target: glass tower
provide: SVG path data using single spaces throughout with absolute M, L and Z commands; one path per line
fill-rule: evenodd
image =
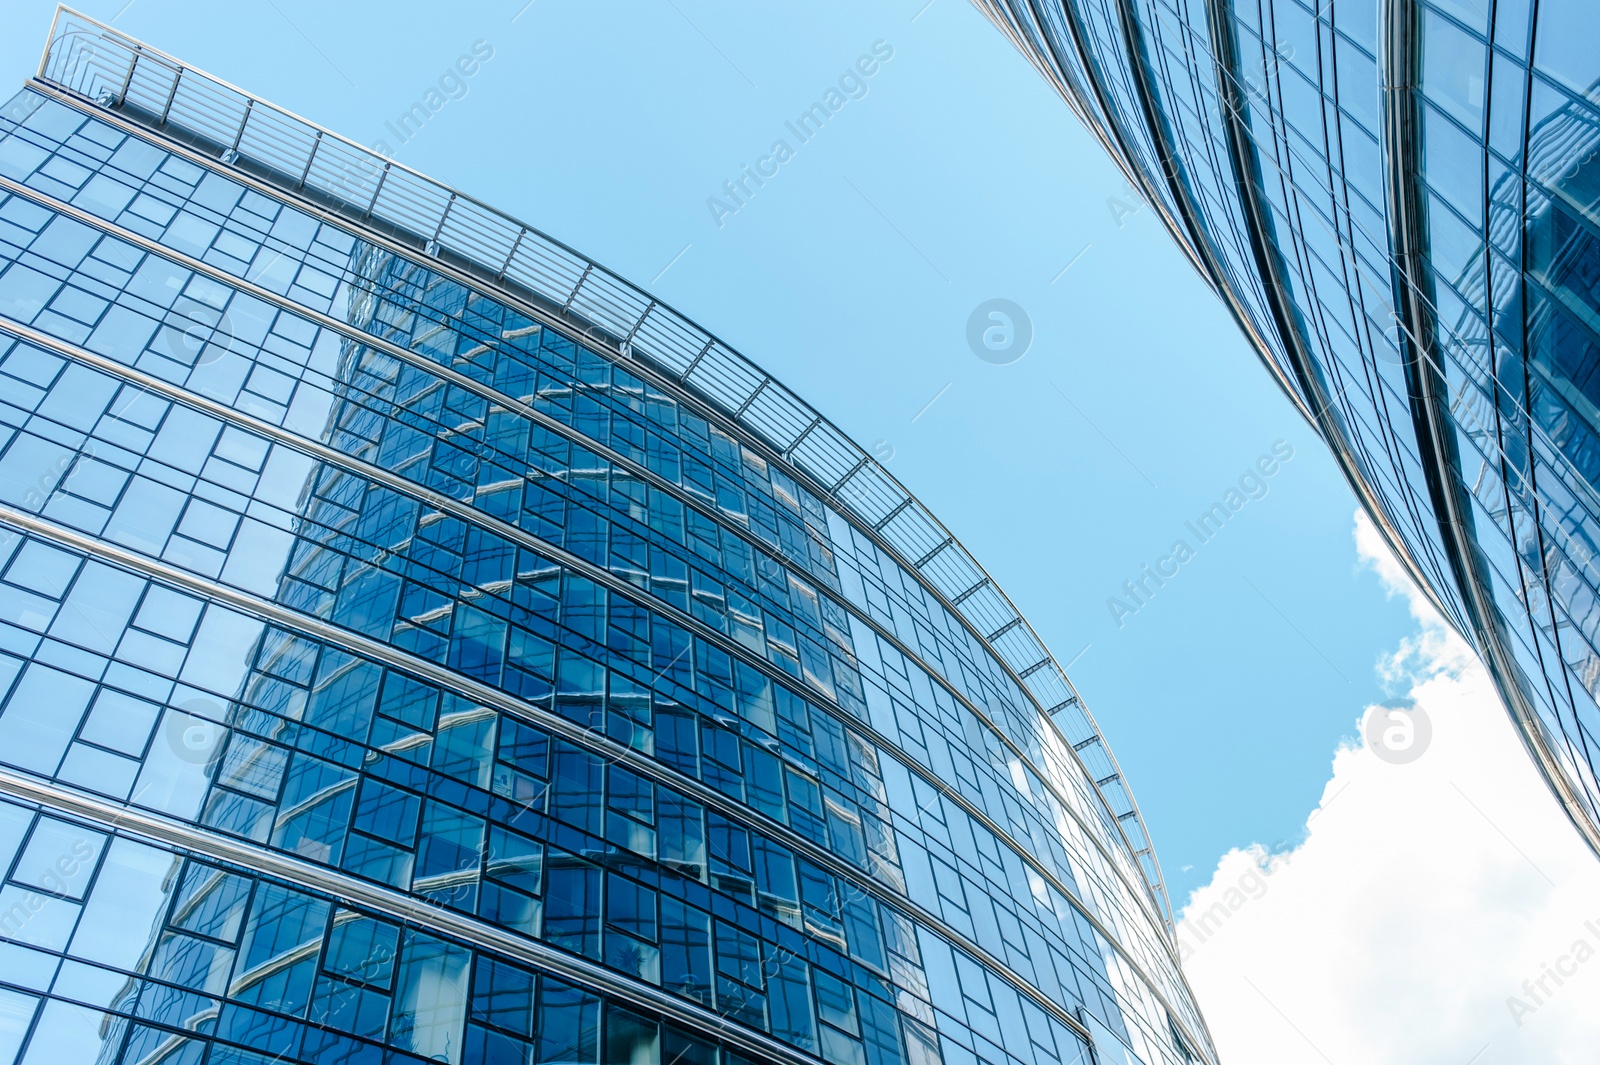
M 1329 444 L 1369 515 L 1437 607 L 1480 650 L 1538 767 L 1589 844 L 1600 850 L 1600 558 L 1600 44 L 1600 7 L 1578 0 L 977 0 L 1100 139 L 1233 314 L 1284 391 Z
M 1183 1065 L 1215 1058 L 1182 976 L 1158 867 L 1129 789 L 1068 679 L 1006 597 L 935 518 L 819 414 L 718 339 L 637 288 L 535 229 L 87 19 L 62 10 L 38 74 L 0 116 L 0 1063 L 492 1063 L 878 1065 Z

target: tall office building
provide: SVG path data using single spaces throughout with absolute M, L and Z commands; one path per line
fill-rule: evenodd
M 401 1063 L 1183 1065 L 1215 1059 L 1182 977 L 1158 869 L 1129 790 L 1065 675 L 1003 594 L 933 516 L 819 414 L 709 333 L 594 262 L 481 204 L 80 16 L 60 14 L 38 77 L 0 112 L 0 1064 Z
M 1070 104 L 1146 197 L 1200 273 L 1214 286 L 1285 392 L 1329 444 L 1370 517 L 1439 609 L 1478 648 L 1539 767 L 1590 846 L 1600 848 L 1600 420 L 1600 7 L 1573 0 L 976 0 Z

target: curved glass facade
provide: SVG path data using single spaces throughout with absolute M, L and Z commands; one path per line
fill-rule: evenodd
M 1600 13 L 1580 0 L 976 0 L 1068 101 L 1142 190 L 1201 273 L 1215 287 L 1290 398 L 1327 440 L 1369 514 L 1445 616 L 1477 645 L 1541 770 L 1590 846 L 1600 848 L 1600 560 L 1600 163 Z
M 0 111 L 0 1036 L 0 1063 L 547 1063 L 1182 1064 L 1215 1059 L 1180 972 L 1158 869 L 1130 794 L 1075 692 L 1027 624 L 939 523 L 819 416 L 699 327 L 547 237 L 88 20 L 63 12 L 37 79 Z

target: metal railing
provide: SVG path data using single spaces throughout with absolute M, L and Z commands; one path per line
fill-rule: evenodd
M 1121 832 L 1121 842 L 1140 871 L 1157 913 L 1172 932 L 1172 913 L 1147 830 L 1114 757 L 1069 679 L 1019 611 L 964 548 L 898 481 L 832 423 L 748 359 L 682 314 L 572 248 L 492 207 L 171 57 L 69 8 L 60 7 L 38 73 L 39 80 L 87 99 L 293 191 L 435 256 L 520 290 L 624 357 L 641 360 L 667 378 L 685 386 L 762 440 L 886 542 L 983 636 L 1071 745 Z

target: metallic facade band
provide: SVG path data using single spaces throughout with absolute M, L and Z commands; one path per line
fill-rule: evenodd
M 875 898 L 903 912 L 978 959 L 1052 1015 L 1076 1030 L 1082 1030 L 1081 1021 L 1046 997 L 1005 962 L 908 897 L 894 891 L 783 824 L 737 802 L 697 780 L 577 724 L 442 667 L 363 636 L 162 563 L 82 535 L 0 503 L 0 522 L 57 542 L 157 580 L 174 584 L 291 630 L 352 649 L 372 659 L 424 677 L 430 681 L 537 726 L 629 770 L 678 791 L 736 821 L 751 825 Z M 1164 994 L 1137 960 L 1118 947 L 1118 954 L 1155 998 L 1171 1011 Z M 1111 943 L 1120 944 L 1118 937 L 1091 913 L 1076 911 Z
M 244 414 L 17 323 L 0 323 L 0 335 L 10 333 L 69 359 L 115 375 L 139 387 L 279 441 L 314 458 L 384 484 L 467 521 L 478 521 L 618 591 L 641 596 L 637 588 L 559 547 L 402 478 Z M 566 739 L 678 789 L 693 789 L 698 802 L 714 806 L 732 820 L 784 837 L 785 844 L 806 851 L 808 857 L 953 937 L 972 953 L 992 958 L 981 946 L 971 942 L 906 896 L 894 892 L 781 824 L 689 777 L 661 771 L 660 764 L 624 745 L 603 748 L 597 735 L 537 707 L 511 700 L 503 707 L 546 729 L 567 728 Z M 1076 895 L 993 818 L 867 723 L 855 721 L 856 728 L 1005 843 L 1035 872 L 1066 897 Z M 709 639 L 719 635 L 671 605 L 651 597 L 652 607 Z M 280 607 L 273 621 L 310 633 L 306 615 Z M 379 643 L 401 667 L 418 672 L 418 660 Z M 347 644 L 353 639 L 345 629 L 330 628 L 333 635 L 317 637 Z M 213 597 L 228 587 L 193 577 Z M 462 688 L 460 675 L 447 670 L 440 674 L 452 687 Z M 1025 989 L 1027 982 L 1012 972 L 1012 981 Z M 993 958 L 993 966 L 1010 973 L 1005 963 Z M 739 645 L 728 642 L 721 648 L 731 652 Z M 251 600 L 253 614 L 264 600 Z M 462 691 L 478 699 L 485 693 Z M 1069 1014 L 1061 1013 L 1062 1019 L 1077 1023 Z M 1092 914 L 1084 916 L 1100 927 Z
M 491 924 L 336 870 L 130 806 L 118 804 L 50 782 L 39 781 L 0 766 L 0 793 L 152 841 L 198 853 L 271 877 L 312 888 L 347 903 L 363 906 L 405 922 L 526 963 L 711 1033 L 740 1048 L 791 1065 L 822 1065 L 822 1061 L 772 1037 L 734 1022 L 717 1011 L 700 1007 L 644 983 L 627 979 L 601 965 Z
M 667 615 L 702 638 L 719 640 L 718 648 L 733 654 L 743 649 L 691 616 L 561 548 L 403 478 L 215 402 L 203 399 L 165 382 L 16 323 L 0 323 L 0 337 L 9 333 L 73 361 L 113 374 L 130 383 L 233 424 L 270 437 L 313 458 L 376 481 L 468 522 L 477 522 L 575 570 L 616 592 L 649 598 L 651 609 Z M 852 727 L 904 764 L 908 770 L 1005 843 L 1027 866 L 1067 898 L 1076 894 L 991 816 L 865 721 L 852 718 Z M 700 801 L 718 806 L 725 816 L 768 832 L 790 832 L 786 827 L 686 776 L 662 781 L 675 787 L 698 786 Z M 787 843 L 812 849 L 808 856 L 833 866 L 842 875 L 859 877 L 859 871 L 791 832 Z M 549 729 L 567 720 L 534 707 L 516 704 L 523 718 Z M 595 733 L 573 726 L 569 738 L 610 759 L 624 761 L 612 750 L 602 750 L 594 743 Z M 652 775 L 659 763 L 618 744 L 632 770 Z M 883 884 L 875 888 L 884 900 L 923 913 L 919 906 L 902 894 L 885 894 Z M 287 610 L 273 620 L 305 631 L 305 615 Z M 333 629 L 338 635 L 326 638 L 347 644 L 351 638 L 344 629 Z M 212 595 L 226 585 L 206 584 Z M 862 887 L 878 883 L 864 879 Z M 930 913 L 928 921 L 942 923 Z
M 572 430 L 532 407 L 378 337 L 359 333 L 347 324 L 158 243 L 132 231 L 0 175 L 0 190 L 11 192 L 155 254 L 315 321 L 319 326 L 448 379 L 493 402 L 536 417 L 537 422 L 561 427 L 570 438 Z M 250 419 L 252 428 L 280 439 L 308 453 L 351 469 L 355 462 L 365 476 L 378 477 L 397 490 L 508 537 L 554 557 L 593 580 L 631 596 L 648 594 L 560 547 L 530 535 L 519 528 L 366 463 L 355 460 L 259 420 Z M 981 707 L 934 670 L 926 674 L 976 717 L 1052 791 L 1061 806 L 1084 831 L 1080 834 L 1094 844 L 1134 898 L 1144 899 L 1145 893 L 1132 885 L 1099 836 L 1088 828 L 1076 807 L 1016 742 L 998 727 Z M 788 675 L 691 615 L 652 597 L 661 610 L 775 681 L 793 681 Z M 839 604 L 912 661 L 920 660 L 901 640 L 846 600 L 838 599 Z M 993 825 L 992 820 L 908 755 L 903 759 L 977 818 Z M 207 409 L 216 416 L 244 424 L 237 413 L 207 400 Z M 994 831 L 1034 865 L 1034 859 L 1005 831 L 994 825 Z M 85 352 L 83 356 L 105 362 L 106 370 L 126 376 L 127 371 L 118 364 Z M 900 749 L 862 721 L 860 726 L 888 749 Z M 43 334 L 29 329 L 29 336 L 52 346 L 59 344 Z M 1177 960 L 1174 942 L 1163 940 L 1170 959 Z M 582 445 L 610 452 L 585 437 Z M 62 352 L 72 358 L 76 349 L 66 345 Z M 191 394 L 179 390 L 184 402 L 191 402 Z M 1042 874 L 1056 884 L 1056 878 L 1041 868 Z M 675 485 L 677 496 L 686 497 Z M 652 483 L 660 479 L 650 474 Z
M 631 369 L 661 386 L 681 401 L 697 409 L 714 411 L 711 418 L 723 424 L 727 413 L 708 407 L 706 401 L 689 391 L 687 382 L 665 377 L 604 336 L 597 336 L 585 325 L 537 303 L 520 298 L 515 291 L 501 284 L 496 286 L 497 296 L 511 300 L 521 310 L 557 329 L 576 331 L 592 343 L 604 348 L 629 365 Z M 344 227 L 362 230 L 364 239 L 407 256 L 418 255 L 417 249 L 405 245 L 385 234 L 362 228 L 360 222 L 289 189 L 263 181 L 244 171 L 224 166 L 181 142 L 162 137 L 162 148 L 180 154 L 191 161 L 276 197 L 292 199 L 300 209 Z M 1173 936 L 1171 911 L 1159 873 L 1159 865 L 1148 845 L 1149 837 L 1131 790 L 1126 784 L 1115 758 L 1063 670 L 1057 665 L 1055 671 L 1059 679 L 1077 702 L 1103 755 L 1115 770 L 1130 804 L 1130 810 L 1147 845 L 1141 852 L 1132 845 L 1114 811 L 1114 822 L 1122 836 L 1133 865 L 1139 866 L 1146 881 L 1145 892 L 1158 914 L 1167 937 Z M 822 485 L 808 472 L 793 462 L 789 454 L 781 452 L 735 419 L 729 424 L 746 444 L 761 453 L 791 476 L 824 497 L 836 500 L 842 514 L 851 515 L 855 509 L 839 500 L 836 491 L 841 485 Z M 905 558 L 904 554 L 868 523 L 851 521 L 853 526 L 903 567 L 976 638 L 987 643 L 978 627 L 951 602 L 951 598 Z M 161 133 L 109 110 L 93 107 L 78 97 L 49 82 L 34 81 L 29 86 L 68 106 L 141 136 L 160 137 Z M 1058 727 L 1051 716 L 1017 675 L 1016 668 L 994 649 L 994 658 L 1012 677 L 1022 694 L 1039 709 L 1050 728 Z M 484 279 L 468 271 L 464 271 L 442 259 L 432 259 L 429 267 L 469 285 L 484 285 Z M 898 483 L 863 453 L 863 465 L 870 465 L 898 488 Z M 991 580 L 990 585 L 1019 620 L 1022 616 Z M 963 550 L 966 560 L 985 580 L 988 574 Z M 1044 644 L 1024 619 L 1022 623 L 1035 643 L 1042 648 Z M 1147 853 L 1153 875 L 1143 867 L 1137 857 L 1139 853 Z M 1095 777 L 1084 768 L 1084 776 L 1094 785 Z M 1047 787 L 1054 787 L 1048 776 L 1040 775 Z M 1001 733 L 1002 740 L 1010 746 L 1016 745 Z M 1091 833 L 1097 846 L 1101 845 L 1097 834 Z M 812 428 L 822 422 L 819 414 Z M 1158 200 L 1154 202 L 1159 213 L 1162 209 Z M 1169 942 L 1169 954 L 1177 948 Z M 800 443 L 798 437 L 791 449 Z

